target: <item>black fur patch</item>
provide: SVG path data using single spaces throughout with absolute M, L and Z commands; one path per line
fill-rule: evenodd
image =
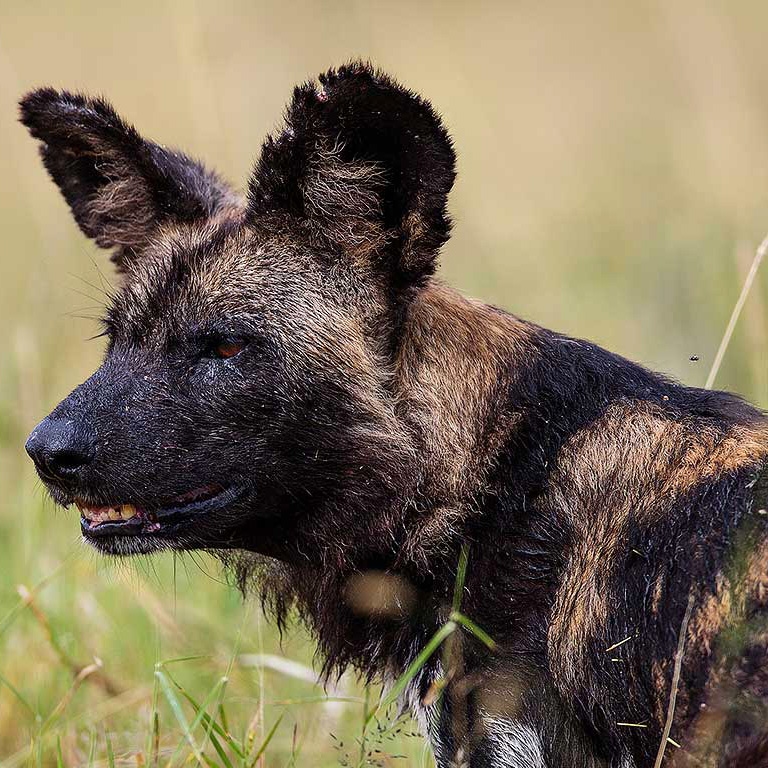
M 318 80 L 296 88 L 286 115 L 284 131 L 266 141 L 249 186 L 249 209 L 251 217 L 285 215 L 308 224 L 316 238 L 342 250 L 366 249 L 373 244 L 371 256 L 380 259 L 388 250 L 401 280 L 405 282 L 423 278 L 434 271 L 437 251 L 450 235 L 450 220 L 446 211 L 447 197 L 455 177 L 455 158 L 450 138 L 430 104 L 372 67 L 358 62 L 326 72 Z
M 188 222 L 207 218 L 226 202 L 235 199 L 228 186 L 217 176 L 183 154 L 160 146 L 141 137 L 133 126 L 124 121 L 105 100 L 48 88 L 41 88 L 26 95 L 20 102 L 20 120 L 41 143 L 40 151 L 45 166 L 65 198 L 83 232 L 105 248 L 115 248 L 114 260 L 120 267 L 129 255 L 143 245 L 160 224 L 171 220 Z

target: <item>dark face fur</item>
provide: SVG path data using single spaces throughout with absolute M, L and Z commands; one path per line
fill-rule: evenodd
M 311 539 L 333 540 L 334 527 L 350 536 L 358 522 L 338 517 L 339 500 L 350 493 L 371 504 L 414 475 L 412 438 L 398 419 L 388 383 L 398 325 L 410 298 L 433 270 L 436 252 L 449 233 L 445 202 L 454 177 L 451 144 L 430 106 L 367 66 L 356 63 L 296 89 L 283 132 L 265 143 L 245 200 L 191 159 L 144 140 L 103 101 L 42 88 L 21 101 L 22 121 L 40 141 L 44 163 L 65 196 L 80 227 L 102 247 L 113 249 L 121 283 L 103 322 L 109 342 L 103 365 L 33 430 L 26 447 L 55 500 L 80 507 L 84 538 L 105 553 L 130 554 L 165 548 L 247 549 L 290 559 Z

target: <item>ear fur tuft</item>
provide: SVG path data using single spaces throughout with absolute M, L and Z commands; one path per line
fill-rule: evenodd
M 190 221 L 208 216 L 233 196 L 230 189 L 222 180 L 186 156 L 143 139 L 133 126 L 125 122 L 105 100 L 50 88 L 41 88 L 27 94 L 20 102 L 20 120 L 41 143 L 40 150 L 45 167 L 60 189 L 81 229 L 101 247 L 115 249 L 114 259 L 119 266 L 134 251 L 144 245 L 156 227 L 167 220 Z
M 450 220 L 446 210 L 447 198 L 455 177 L 455 156 L 450 139 L 432 105 L 365 62 L 353 62 L 319 76 L 319 83 L 310 82 L 296 88 L 287 111 L 283 132 L 267 139 L 249 185 L 249 216 L 253 219 L 286 215 L 306 222 L 315 238 L 342 251 L 369 258 L 389 257 L 389 263 L 399 279 L 414 283 L 434 271 L 437 252 L 450 235 Z

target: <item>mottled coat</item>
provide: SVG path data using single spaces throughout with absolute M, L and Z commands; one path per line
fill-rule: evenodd
M 397 676 L 448 617 L 460 548 L 467 544 L 470 564 L 461 608 L 497 642 L 493 652 L 466 633 L 452 635 L 449 654 L 433 658 L 408 691 L 408 700 L 433 744 L 439 765 L 646 768 L 653 765 L 665 721 L 680 630 L 686 628 L 677 706 L 664 765 L 768 766 L 767 493 L 768 424 L 763 414 L 733 395 L 682 386 L 585 341 L 571 339 L 463 297 L 434 277 L 436 258 L 451 229 L 445 205 L 455 177 L 452 143 L 430 104 L 366 65 L 356 62 L 295 89 L 282 130 L 265 142 L 244 198 L 188 157 L 145 140 L 103 100 L 43 88 L 21 102 L 21 120 L 41 143 L 42 158 L 84 233 L 112 252 L 122 278 L 104 320 L 108 344 L 103 366 L 36 428 L 26 446 L 55 499 L 80 507 L 83 536 L 104 553 L 123 555 L 169 548 L 217 551 L 246 585 L 253 583 L 282 622 L 294 605 L 315 634 L 328 674 L 352 664 L 370 678 Z M 432 683 L 448 681 L 440 697 Z

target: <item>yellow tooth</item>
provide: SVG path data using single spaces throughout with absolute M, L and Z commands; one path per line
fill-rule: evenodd
M 131 504 L 125 504 L 120 507 L 120 513 L 121 517 L 125 520 L 130 519 L 136 515 L 137 511 L 135 507 Z
M 120 512 L 113 507 L 109 507 L 109 508 L 106 512 L 106 518 L 110 520 L 117 520 L 121 519 Z

